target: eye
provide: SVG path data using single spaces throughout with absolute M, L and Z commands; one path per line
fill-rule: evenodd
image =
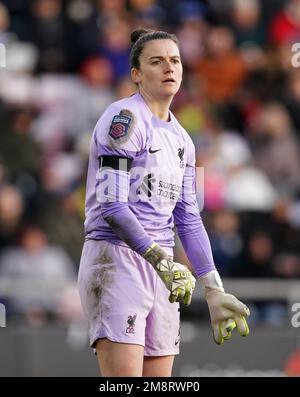
M 176 64 L 180 63 L 179 59 L 175 58 L 177 59 L 173 59 L 172 62 Z
M 159 60 L 157 60 L 150 63 L 153 65 L 157 65 L 161 63 L 161 61 Z

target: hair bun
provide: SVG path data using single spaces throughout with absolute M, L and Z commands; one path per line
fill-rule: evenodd
M 131 37 L 131 43 L 133 44 L 139 40 L 139 38 L 148 33 L 155 32 L 152 30 L 148 29 L 144 29 L 140 28 L 142 29 L 137 29 L 133 31 L 132 30 Z

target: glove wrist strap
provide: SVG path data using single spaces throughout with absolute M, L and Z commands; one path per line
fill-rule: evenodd
M 217 270 L 214 270 L 200 277 L 199 276 L 199 281 L 200 281 L 205 291 L 205 294 L 213 290 L 218 290 L 216 291 L 224 292 L 224 289 L 222 281 L 219 274 Z
M 146 251 L 143 255 L 143 256 L 152 266 L 157 267 L 157 264 L 168 257 L 167 253 L 156 243 L 153 243 Z

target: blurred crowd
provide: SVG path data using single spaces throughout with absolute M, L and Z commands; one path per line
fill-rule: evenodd
M 210 237 L 216 263 L 222 277 L 259 277 L 298 278 L 300 274 L 300 69 L 292 66 L 292 45 L 300 41 L 300 0 L 27 0 L 2 0 L 0 4 L 0 54 L 5 61 L 0 70 L 0 301 L 5 302 L 9 313 L 22 313 L 31 324 L 39 324 L 45 317 L 54 316 L 63 322 L 81 316 L 75 286 L 83 239 L 84 204 L 85 184 L 90 138 L 96 121 L 111 102 L 133 93 L 135 89 L 129 77 L 130 32 L 138 26 L 175 32 L 180 39 L 185 81 L 172 106 L 173 112 L 191 136 L 196 146 L 197 167 L 204 167 L 204 208 L 201 213 Z M 8 281 L 21 283 L 15 285 L 26 290 L 26 296 L 4 292 Z M 184 252 L 179 247 L 175 253 L 179 260 L 185 261 Z M 33 284 L 41 286 L 36 294 Z M 199 191 L 199 204 L 203 193 Z

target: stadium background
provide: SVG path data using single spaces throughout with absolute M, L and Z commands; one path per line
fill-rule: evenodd
M 198 0 L 39 0 L 33 1 L 9 0 L 0 2 L 0 42 L 1 46 L 0 95 L 0 301 L 6 307 L 6 327 L 0 327 L 0 376 L 97 376 L 97 364 L 88 347 L 86 331 L 76 288 L 76 278 L 83 239 L 84 191 L 90 137 L 95 123 L 103 111 L 112 101 L 131 94 L 134 89 L 129 78 L 130 31 L 137 27 L 163 29 L 176 33 L 179 38 L 184 69 L 184 83 L 172 106 L 173 112 L 192 137 L 196 147 L 197 165 L 204 168 L 205 206 L 202 215 L 210 237 L 217 265 L 228 289 L 251 307 L 251 335 L 245 339 L 236 337 L 221 347 L 214 346 L 211 338 L 207 309 L 198 290 L 190 308 L 182 311 L 182 353 L 176 361 L 174 375 L 189 376 L 214 375 L 300 375 L 299 322 L 292 322 L 292 305 L 300 301 L 300 148 L 300 68 L 292 67 L 292 45 L 300 41 L 300 0 L 294 0 Z M 178 261 L 187 261 L 179 243 L 176 255 Z

